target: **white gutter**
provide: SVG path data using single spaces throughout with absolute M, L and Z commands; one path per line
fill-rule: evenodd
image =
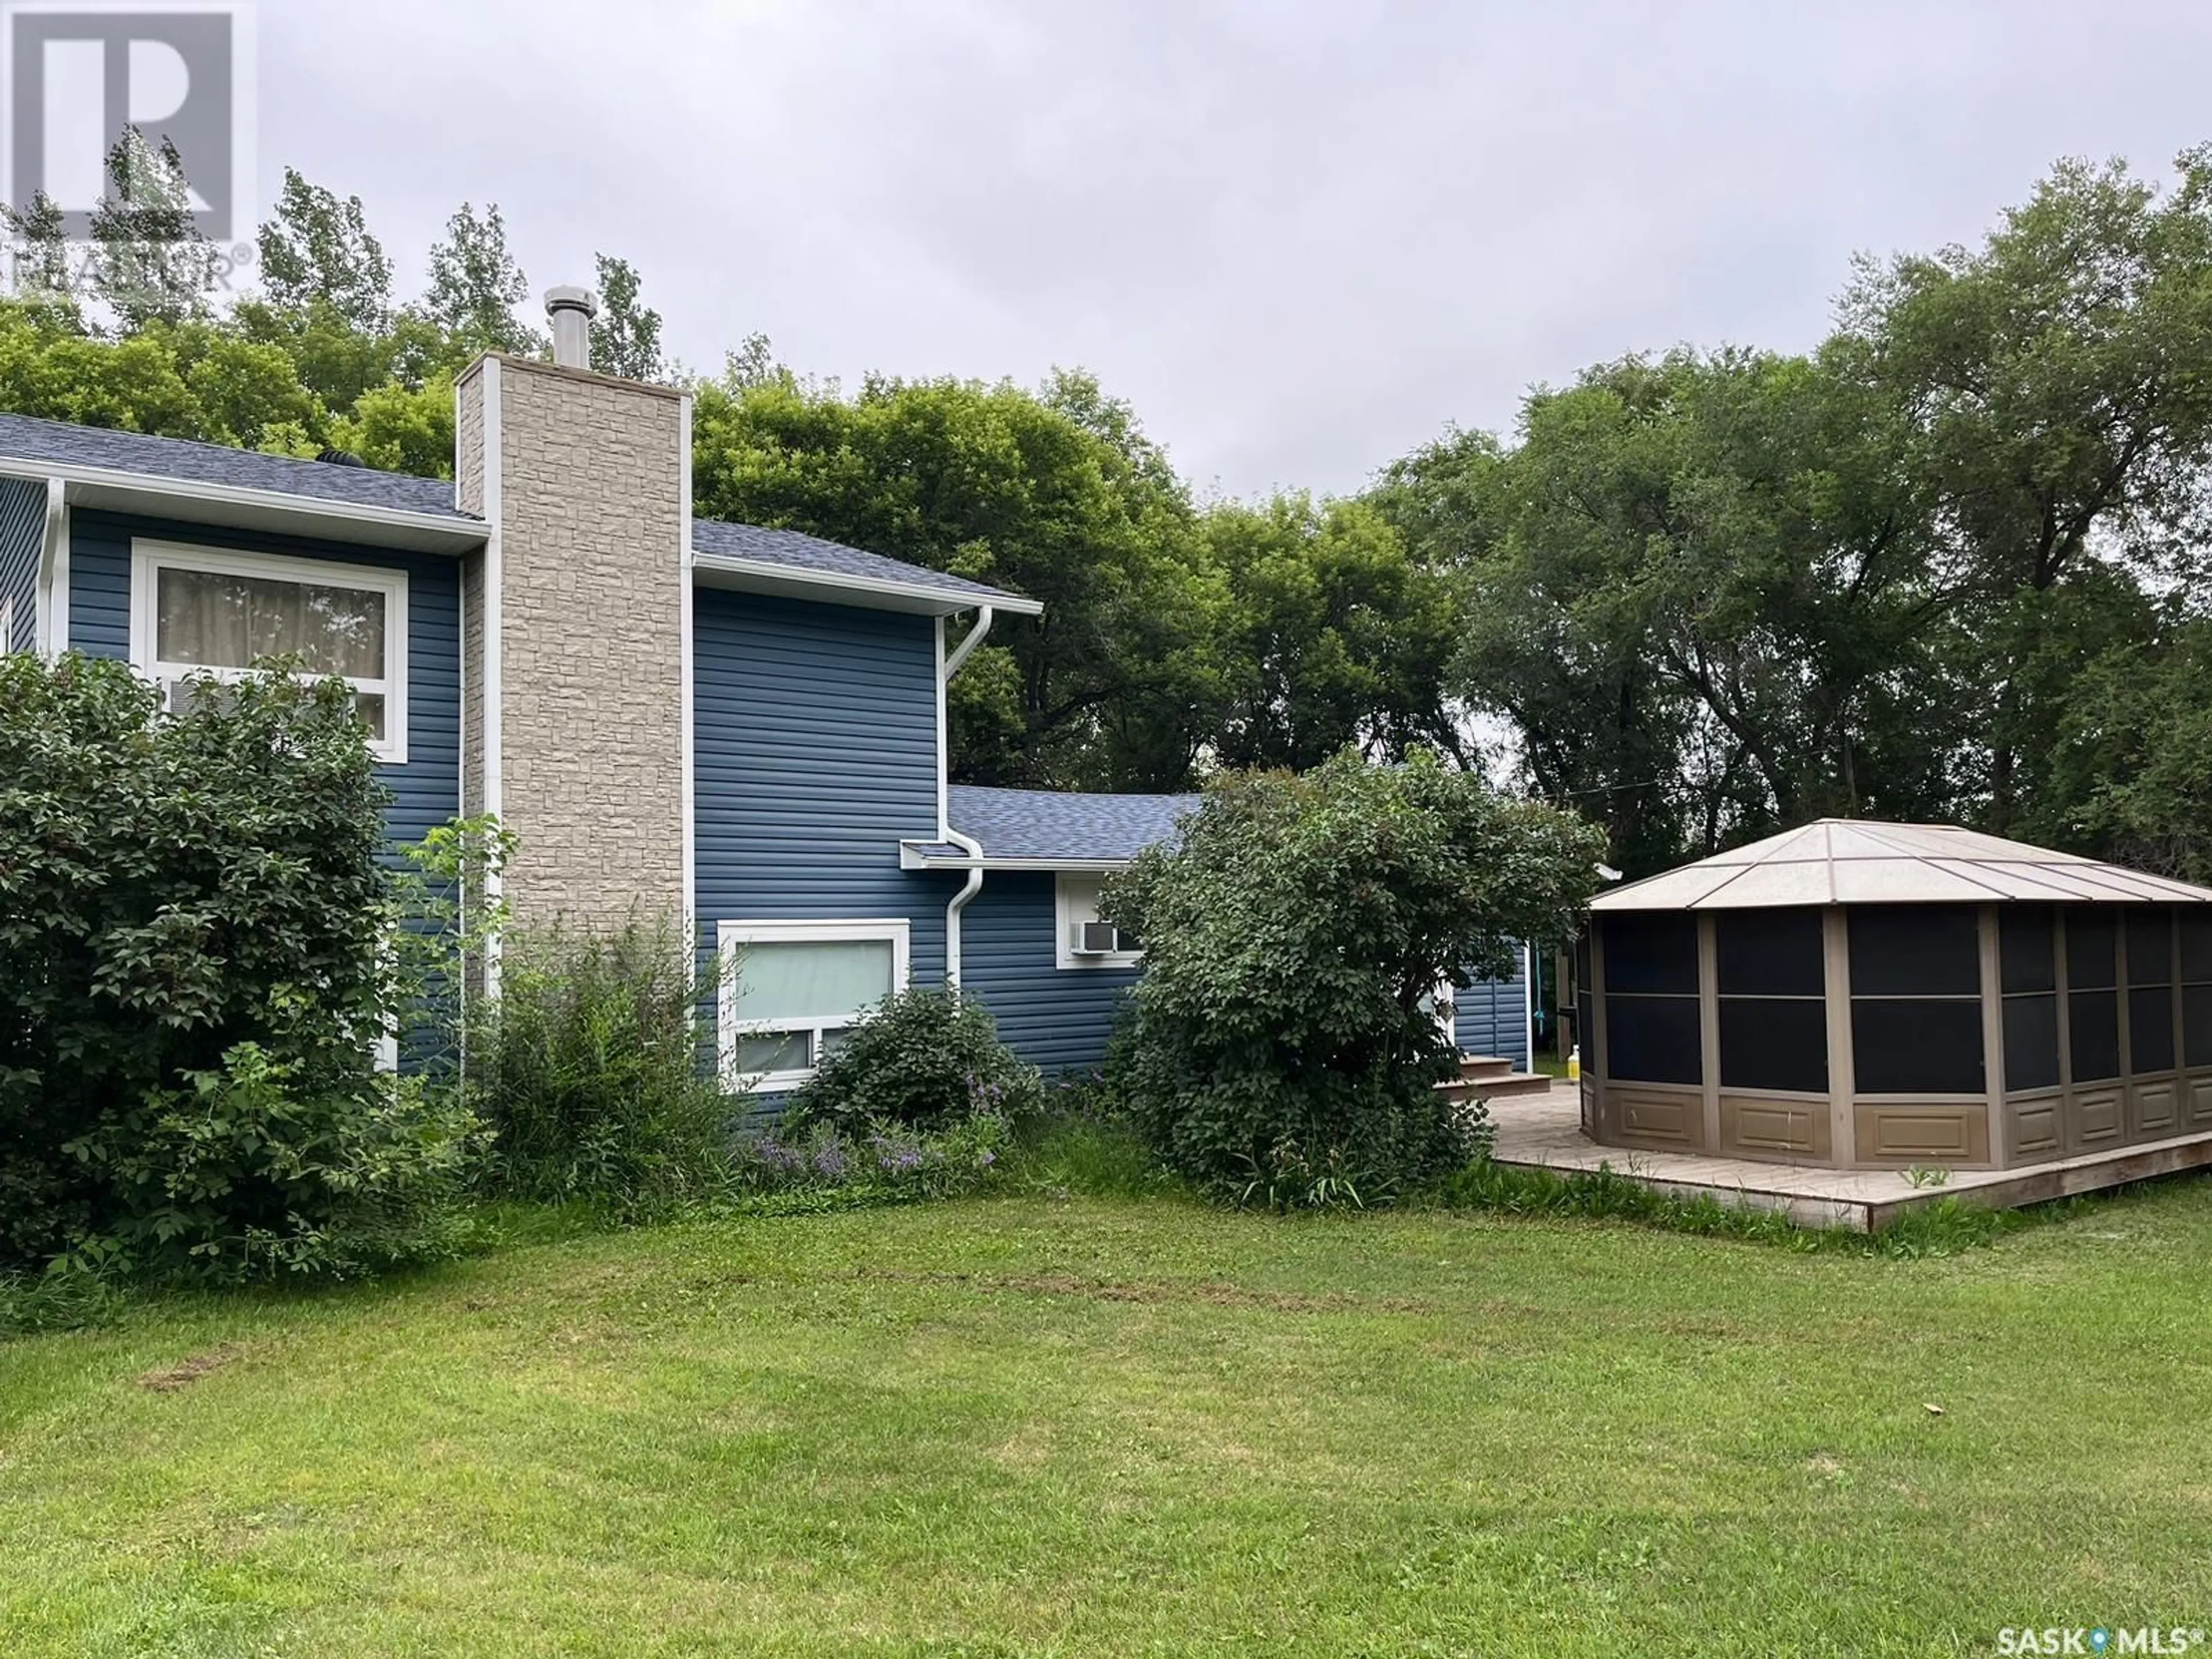
M 945 982 L 948 989 L 957 991 L 961 986 L 963 915 L 966 908 L 979 893 L 984 880 L 983 850 L 980 842 L 951 827 L 947 812 L 940 809 L 940 835 L 946 843 L 960 847 L 972 861 L 964 884 L 947 905 L 945 934 Z M 938 686 L 941 709 L 945 686 L 981 641 L 994 620 L 995 608 L 988 603 L 980 607 L 975 623 L 951 656 L 945 659 Z M 949 757 L 940 752 L 940 769 L 949 764 Z M 939 624 L 941 652 L 942 623 Z
M 982 603 L 976 596 L 914 581 L 855 575 L 793 566 L 698 549 L 695 553 L 694 573 L 711 584 L 716 576 L 726 577 L 767 592 L 817 598 L 824 594 L 852 603 L 865 603 L 864 595 L 897 602 L 882 608 L 921 610 L 926 614 L 948 615 L 971 609 Z M 1042 615 L 1044 608 L 1040 602 L 1016 595 L 994 594 L 988 607 L 1023 615 Z
M 135 496 L 152 495 L 202 506 L 256 509 L 356 527 L 366 526 L 417 535 L 443 544 L 456 546 L 479 544 L 484 538 L 483 526 L 465 518 L 209 483 L 167 476 L 0 456 L 0 477 L 38 480 L 64 486 L 72 499 L 80 499 L 87 490 L 110 490 Z
M 945 662 L 944 678 L 948 684 L 992 628 L 995 615 L 995 605 L 988 603 L 981 605 L 974 624 Z
M 69 516 L 64 483 L 57 477 L 46 478 L 47 505 L 40 562 L 34 594 L 35 643 L 40 653 L 52 661 L 68 649 Z
M 911 871 L 969 871 L 983 870 L 1042 872 L 1118 873 L 1130 868 L 1131 860 L 1125 859 L 1028 858 L 994 856 L 983 852 L 969 838 L 948 829 L 940 840 L 963 848 L 963 857 L 947 857 L 926 852 L 921 843 L 910 841 L 900 842 L 901 868 Z

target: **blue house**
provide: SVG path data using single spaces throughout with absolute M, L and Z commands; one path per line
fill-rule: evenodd
M 1041 614 L 1032 599 L 797 532 L 692 519 L 689 394 L 593 374 L 576 364 L 578 331 L 559 329 L 561 362 L 483 357 L 458 386 L 454 483 L 0 414 L 0 647 L 118 657 L 165 685 L 198 671 L 234 675 L 279 652 L 354 684 L 392 801 L 391 835 L 408 842 L 459 813 L 495 812 L 521 842 L 501 890 L 519 922 L 608 926 L 630 915 L 678 915 L 710 950 L 743 952 L 718 1019 L 724 1066 L 771 1095 L 799 1081 L 873 1001 L 905 985 L 957 985 L 988 1006 L 1013 1047 L 1048 1071 L 1097 1065 L 1117 999 L 1138 974 L 1139 951 L 1098 917 L 1099 885 L 1194 806 L 1195 797 L 1057 793 L 949 785 L 945 688 L 1000 619 Z M 1455 1018 L 1463 1048 L 1528 1061 L 1526 978 L 1460 992 Z

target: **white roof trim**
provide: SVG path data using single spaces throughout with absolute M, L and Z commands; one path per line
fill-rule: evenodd
M 486 527 L 467 519 L 111 469 L 0 457 L 0 477 L 61 481 L 70 505 L 212 523 L 229 527 L 260 528 L 423 550 L 460 551 L 483 544 Z
M 1052 859 L 998 857 L 986 854 L 980 857 L 963 856 L 953 857 L 927 852 L 927 842 L 915 841 L 900 842 L 901 868 L 911 871 L 994 871 L 1115 874 L 1130 867 L 1130 860 L 1060 858 Z
M 972 611 L 988 605 L 1001 612 L 1032 616 L 1043 614 L 1043 605 L 1031 599 L 998 592 L 964 594 L 917 581 L 864 576 L 784 565 L 769 561 L 696 549 L 693 563 L 696 580 L 711 585 L 795 598 L 831 601 L 865 607 L 942 616 Z

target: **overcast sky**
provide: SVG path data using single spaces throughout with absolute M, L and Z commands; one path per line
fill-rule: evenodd
M 591 281 L 594 249 L 631 258 L 680 358 L 701 370 L 757 329 L 801 373 L 1040 378 L 1055 363 L 1095 370 L 1202 489 L 1247 495 L 1284 484 L 1346 492 L 1450 422 L 1510 428 L 1524 390 L 1628 350 L 1729 341 L 1801 349 L 1820 337 L 1854 250 L 1883 252 L 1975 238 L 2060 155 L 2119 155 L 2160 177 L 2179 148 L 2212 137 L 2212 3 L 2030 3 L 1464 4 L 1299 0 L 263 0 L 259 158 L 265 204 L 287 164 L 365 204 L 411 290 L 443 220 L 461 198 L 499 202 L 533 285 Z

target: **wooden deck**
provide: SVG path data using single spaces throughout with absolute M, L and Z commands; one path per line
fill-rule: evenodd
M 1998 1207 L 2015 1207 L 2179 1171 L 2212 1167 L 2212 1136 L 2201 1134 L 2153 1142 L 2006 1171 L 1954 1171 L 1941 1186 L 1915 1186 L 1902 1172 L 1844 1170 L 1698 1155 L 1597 1146 L 1581 1133 L 1576 1086 L 1560 1079 L 1544 1095 L 1493 1102 L 1494 1160 L 1509 1166 L 1593 1171 L 1603 1164 L 1654 1189 L 1686 1199 L 1710 1197 L 1724 1203 L 1784 1213 L 1798 1224 L 1869 1231 L 1885 1226 L 1909 1208 L 1952 1197 Z

